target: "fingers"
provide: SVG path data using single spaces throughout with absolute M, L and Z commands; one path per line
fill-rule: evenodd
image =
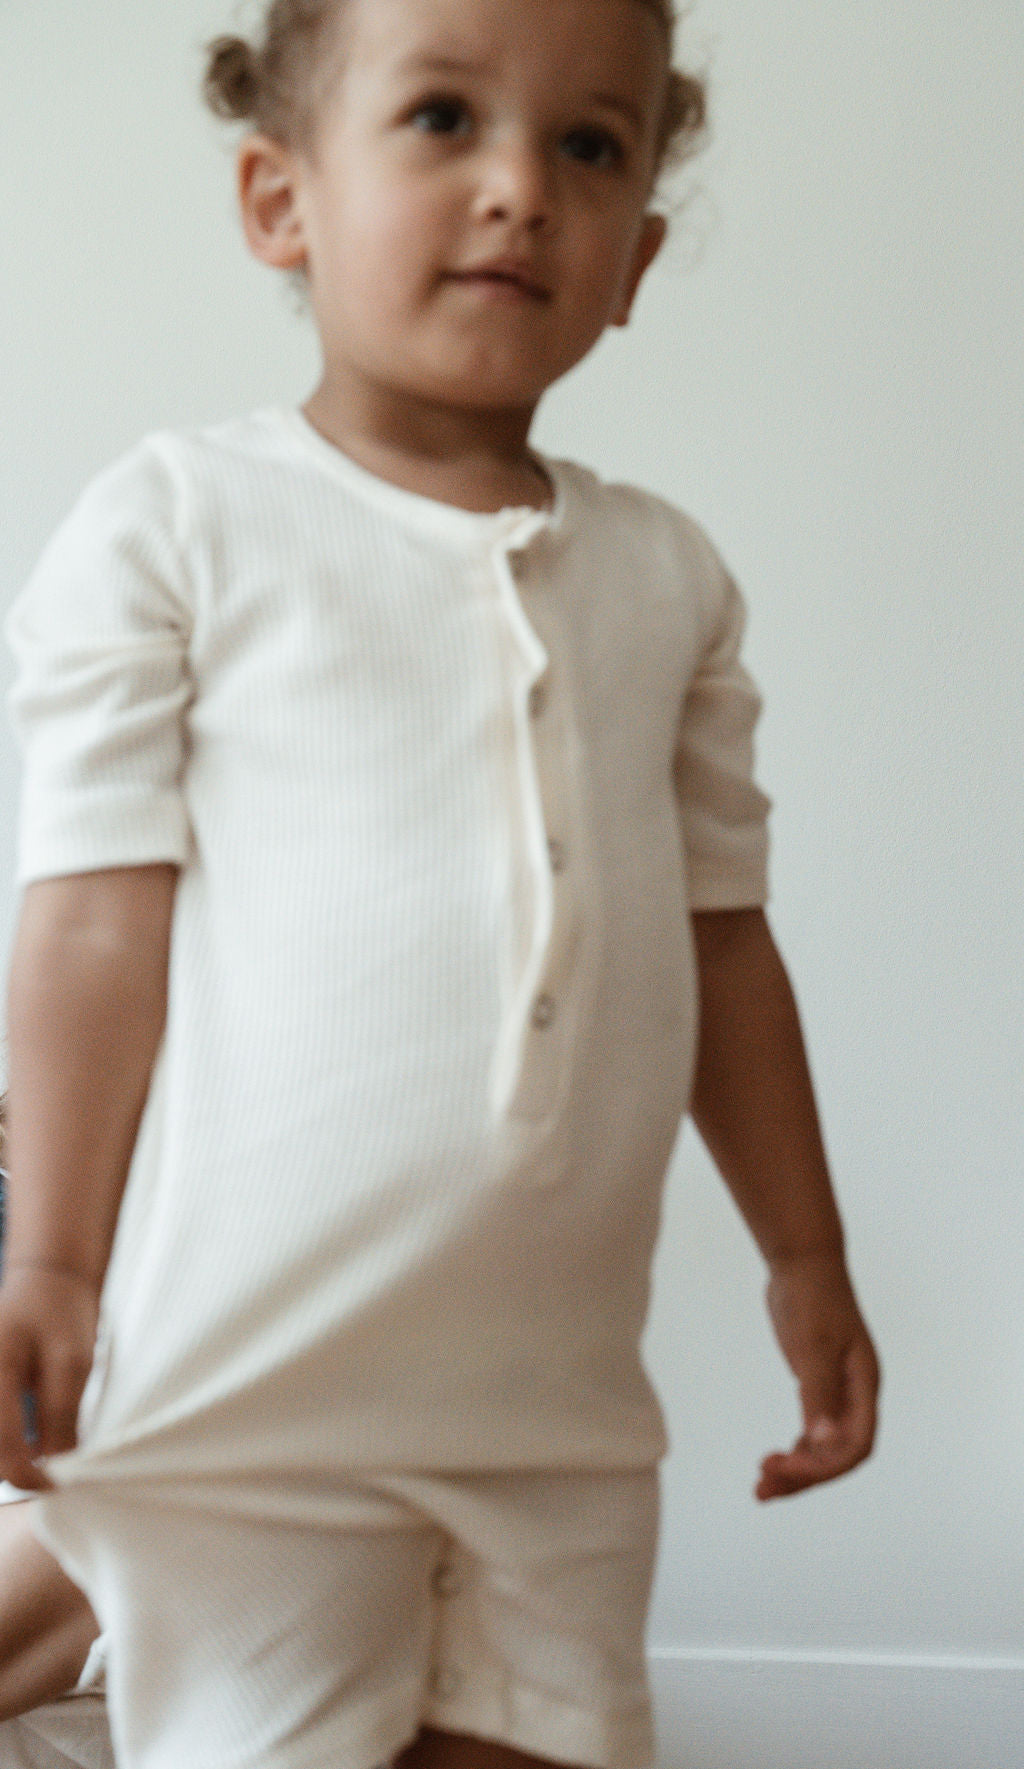
M 808 1433 L 801 1437 L 791 1452 L 777 1452 L 766 1457 L 762 1463 L 755 1494 L 759 1501 L 765 1502 L 778 1498 L 789 1497 L 836 1478 L 850 1471 L 862 1457 L 850 1458 L 835 1441 L 830 1442 L 824 1431 L 813 1439 Z
M 847 1400 L 847 1374 L 843 1347 L 823 1340 L 808 1356 L 798 1371 L 801 1409 L 806 1438 L 825 1447 L 831 1434 L 829 1427 L 845 1415 Z
M 852 1450 L 856 1451 L 854 1466 L 869 1455 L 873 1447 L 877 1430 L 879 1393 L 881 1382 L 881 1372 L 873 1344 L 865 1331 L 853 1344 L 847 1357 L 847 1400 L 846 1421 L 848 1440 Z
M 849 1472 L 865 1459 L 873 1446 L 880 1372 L 874 1349 L 854 1294 L 841 1252 L 825 1252 L 778 1260 L 772 1265 L 767 1294 L 768 1306 L 779 1344 L 799 1384 L 804 1430 L 792 1450 L 765 1457 L 755 1494 L 762 1500 L 788 1496 Z
M 73 1345 L 58 1344 L 52 1348 L 43 1365 L 36 1391 L 38 1453 L 44 1456 L 54 1455 L 74 1449 L 77 1441 L 77 1423 L 79 1406 L 90 1366 Z
M 40 1460 L 75 1448 L 79 1405 L 92 1362 L 98 1309 L 96 1297 L 82 1284 L 69 1282 L 63 1275 L 7 1274 L 0 1298 L 0 1477 L 25 1490 L 48 1490 L 52 1484 L 39 1464 Z
M 19 1489 L 30 1491 L 45 1490 L 50 1484 L 41 1470 L 36 1467 L 34 1457 L 38 1452 L 30 1417 L 31 1406 L 25 1406 L 32 1389 L 32 1372 L 26 1347 L 15 1345 L 6 1348 L 0 1366 L 0 1476 Z
M 877 1426 L 878 1362 L 869 1338 L 866 1333 L 857 1336 L 844 1356 L 839 1379 L 833 1373 L 806 1379 L 801 1388 L 805 1409 L 805 1430 L 791 1451 L 774 1453 L 763 1460 L 755 1495 L 762 1502 L 795 1494 L 847 1474 L 863 1462 L 872 1451 Z M 832 1394 L 831 1412 L 822 1411 L 824 1395 Z

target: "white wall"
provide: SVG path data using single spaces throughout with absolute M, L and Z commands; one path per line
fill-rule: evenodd
M 764 1511 L 748 1498 L 758 1456 L 794 1432 L 794 1399 L 760 1314 L 758 1263 L 695 1142 L 683 1141 L 669 1190 L 649 1349 L 672 1424 L 665 1536 L 651 1632 L 667 1769 L 1002 1769 L 1024 1758 L 1024 1372 L 1022 1126 L 1024 524 L 1020 96 L 1024 88 L 1024 16 L 1017 0 L 858 0 L 701 0 L 688 36 L 713 62 L 715 138 L 698 174 L 702 192 L 652 279 L 635 324 L 551 397 L 538 433 L 542 444 L 665 491 L 705 520 L 746 586 L 752 610 L 750 656 L 767 694 L 761 773 L 777 800 L 774 920 L 800 994 L 854 1260 L 887 1365 L 885 1432 L 874 1464 L 842 1487 Z M 230 18 L 229 0 L 140 7 L 132 0 L 4 0 L 0 10 L 0 302 L 0 600 L 6 602 L 81 481 L 145 429 L 305 395 L 315 351 L 285 292 L 246 262 L 231 216 L 229 155 L 193 97 L 200 41 Z M 1 861 L 9 874 L 15 767 L 9 742 L 0 751 Z M 0 942 L 6 945 L 14 904 L 0 900 Z

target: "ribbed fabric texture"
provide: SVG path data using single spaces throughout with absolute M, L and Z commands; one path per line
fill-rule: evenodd
M 66 1698 L 33 1711 L 21 1718 L 0 1722 L 0 1761 L 5 1769 L 116 1769 L 105 1702 L 103 1694 L 89 1694 L 70 1700 Z
M 756 905 L 765 899 L 767 802 L 750 777 L 758 698 L 738 659 L 744 608 L 704 534 L 660 500 L 554 462 L 555 508 L 477 515 L 407 493 L 358 469 L 293 412 L 268 411 L 206 432 L 153 437 L 96 481 L 50 546 L 8 623 L 20 670 L 11 705 L 25 751 L 21 880 L 169 859 L 180 865 L 167 1030 L 119 1225 L 81 1450 L 56 1466 L 61 1481 L 206 1476 L 259 1510 L 308 1516 L 344 1469 L 634 1468 L 664 1452 L 663 1421 L 639 1359 L 662 1179 L 691 1085 L 697 1017 L 688 909 Z

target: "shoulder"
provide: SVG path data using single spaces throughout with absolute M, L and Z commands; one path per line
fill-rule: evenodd
M 629 483 L 604 480 L 590 469 L 573 462 L 558 461 L 550 463 L 559 480 L 564 484 L 585 517 L 634 537 L 638 543 L 654 552 L 662 551 L 674 560 L 684 561 L 695 570 L 714 576 L 724 570 L 720 557 L 706 532 L 696 520 L 670 501 L 650 491 Z
M 201 427 L 152 431 L 97 474 L 85 488 L 66 519 L 79 524 L 150 520 L 181 536 L 202 507 L 205 493 L 224 500 L 245 496 L 246 490 L 265 470 L 278 468 L 286 442 L 272 412 L 257 412 L 250 415 Z
M 565 490 L 566 500 L 574 503 L 581 532 L 603 551 L 612 543 L 625 549 L 647 576 L 664 585 L 666 590 L 695 604 L 703 620 L 715 626 L 725 603 L 735 594 L 735 585 L 718 549 L 699 522 L 670 501 L 650 491 L 628 483 L 603 480 L 591 470 L 576 463 L 557 461 L 550 464 Z
M 267 475 L 283 445 L 269 414 L 257 414 L 205 427 L 159 430 L 148 434 L 94 476 L 56 527 L 9 618 L 16 629 L 23 611 L 76 601 L 84 590 L 105 585 L 104 601 L 119 592 L 134 601 L 143 595 L 170 614 L 176 604 L 187 610 L 193 601 L 197 558 L 207 551 L 212 536 L 264 506 Z

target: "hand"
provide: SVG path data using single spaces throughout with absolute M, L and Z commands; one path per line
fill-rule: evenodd
M 791 1495 L 849 1472 L 869 1456 L 875 1438 L 880 1367 L 840 1253 L 804 1255 L 774 1263 L 767 1288 L 768 1308 L 778 1342 L 799 1383 L 804 1430 L 791 1451 L 771 1454 L 763 1460 L 755 1497 L 763 1501 Z
M 0 1292 L 0 1476 L 23 1490 L 48 1491 L 52 1486 L 37 1460 L 75 1448 L 78 1408 L 94 1356 L 99 1310 L 99 1284 L 85 1275 L 58 1267 L 16 1263 L 6 1268 Z

